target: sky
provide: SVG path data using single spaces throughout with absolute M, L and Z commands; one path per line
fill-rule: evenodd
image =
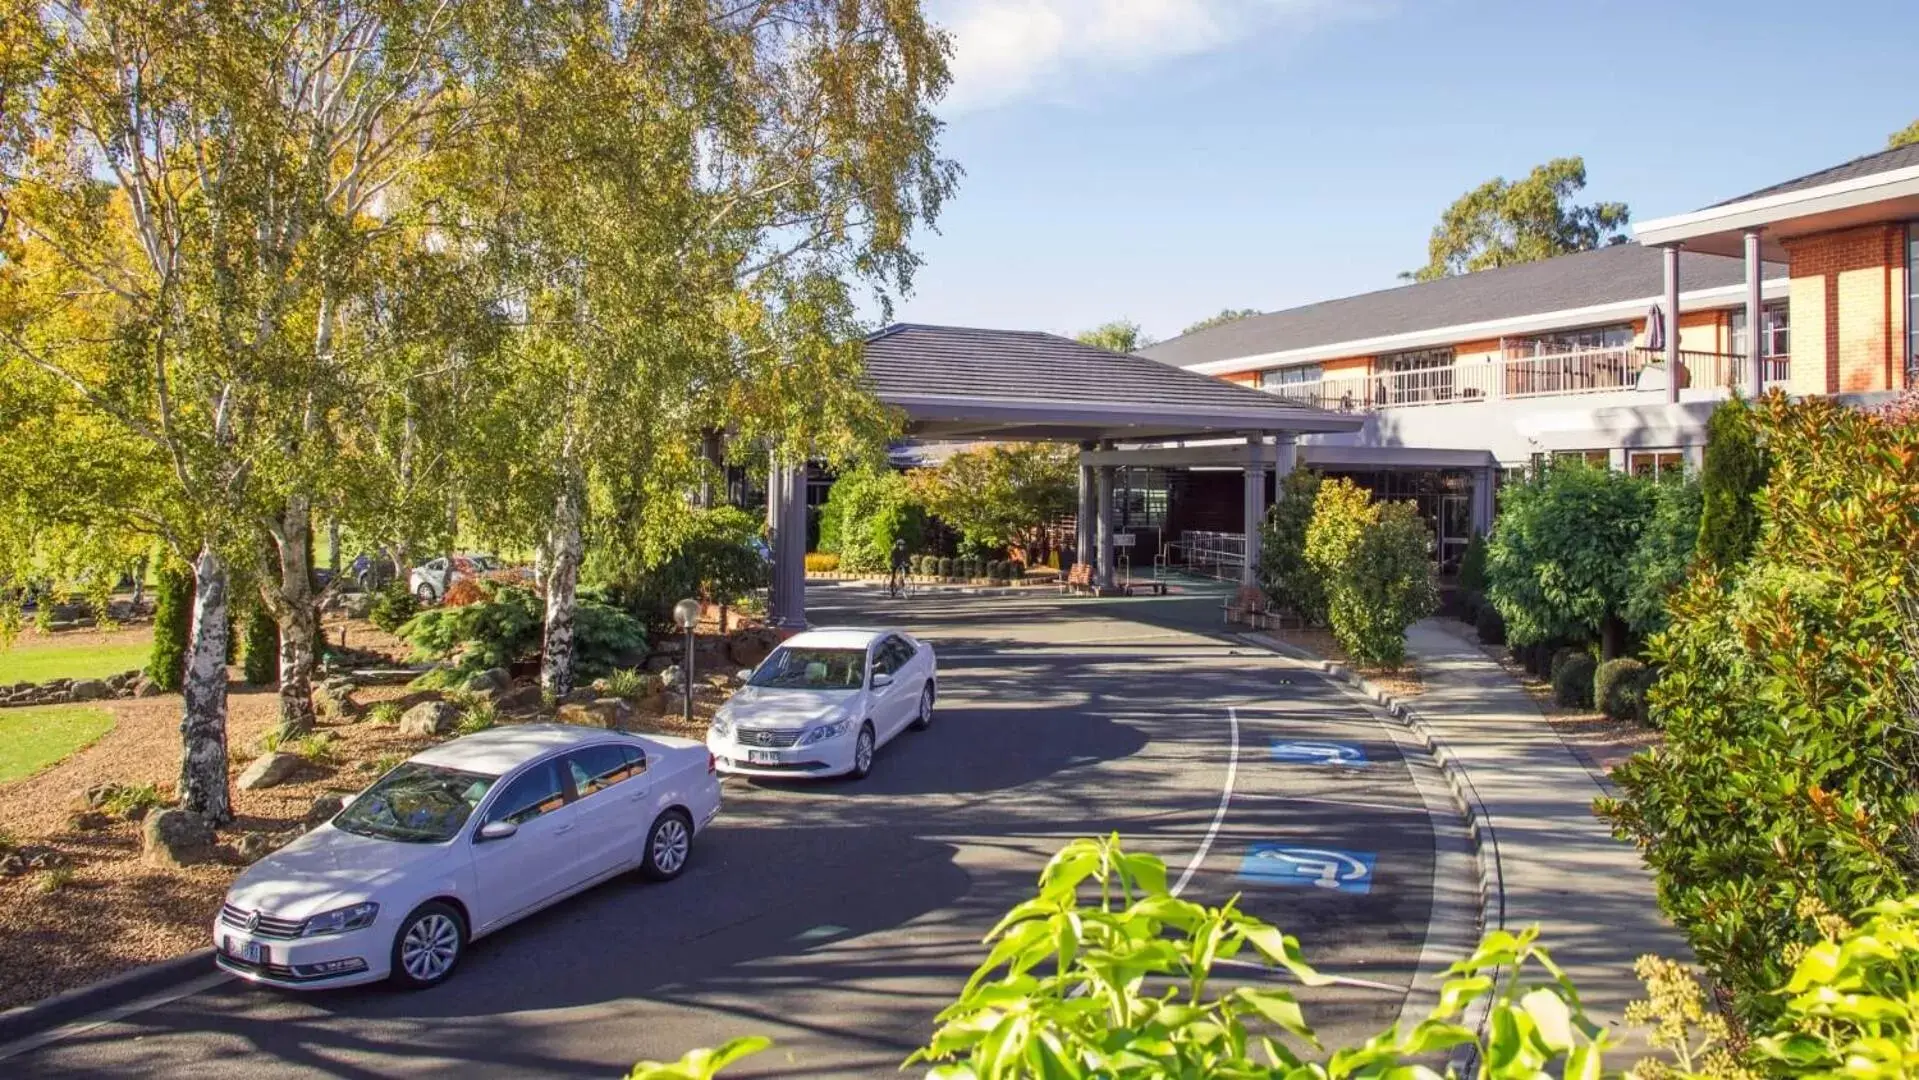
M 1126 317 L 1160 340 L 1225 307 L 1272 310 L 1394 286 L 1398 273 L 1425 264 L 1428 234 L 1448 203 L 1493 176 L 1516 178 L 1554 156 L 1583 155 L 1589 175 L 1583 201 L 1625 201 L 1638 221 L 1680 213 L 1883 148 L 1887 135 L 1919 117 L 1919 1 L 1902 0 L 925 0 L 933 19 L 954 34 L 954 86 L 937 110 L 946 122 L 941 151 L 965 169 L 957 194 L 917 245 L 926 262 L 893 315 L 898 321 L 1071 332 Z

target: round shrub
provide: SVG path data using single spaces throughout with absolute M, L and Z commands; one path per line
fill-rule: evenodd
M 928 554 L 915 557 L 915 573 L 924 576 L 934 576 L 938 573 L 939 565 L 939 557 Z
M 937 564 L 937 572 L 939 577 L 950 578 L 954 576 L 956 568 L 955 560 L 950 557 L 941 557 Z
M 1539 643 L 1526 647 L 1524 663 L 1528 671 L 1536 677 L 1547 680 L 1550 676 L 1552 659 L 1555 652 L 1555 646 L 1545 643 Z
M 390 634 L 395 633 L 418 612 L 419 606 L 416 597 L 407 589 L 405 581 L 395 581 L 390 583 L 377 594 L 369 610 L 368 619 L 373 625 Z
M 1588 655 L 1586 650 L 1568 646 L 1563 646 L 1551 651 L 1546 674 L 1549 680 L 1556 683 L 1565 666 L 1579 656 Z
M 1608 718 L 1619 720 L 1636 718 L 1630 695 L 1626 692 L 1635 673 L 1643 670 L 1645 665 L 1632 658 L 1619 658 L 1599 664 L 1594 675 L 1593 701 Z
M 1656 727 L 1650 708 L 1648 694 L 1660 676 L 1657 668 L 1647 665 L 1624 680 L 1618 692 L 1630 711 L 1628 715 L 1642 726 Z
M 985 567 L 985 576 L 990 579 L 997 579 L 1000 574 L 1000 564 L 999 560 L 987 560 Z
M 1590 654 L 1580 651 L 1572 654 L 1557 664 L 1552 683 L 1555 702 L 1562 707 L 1577 708 L 1590 708 L 1593 704 L 1594 680 L 1597 664 Z
M 1505 643 L 1505 628 L 1503 619 L 1497 609 L 1489 603 L 1481 603 L 1478 608 L 1475 624 L 1476 633 L 1482 643 L 1496 645 Z

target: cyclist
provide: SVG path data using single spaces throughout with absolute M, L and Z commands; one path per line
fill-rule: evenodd
M 888 597 L 898 598 L 903 595 L 909 559 L 904 538 L 895 540 L 890 555 L 890 574 L 888 584 Z

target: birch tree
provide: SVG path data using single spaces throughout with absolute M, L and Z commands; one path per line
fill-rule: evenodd
M 404 179 L 425 159 L 490 119 L 487 80 L 521 51 L 501 47 L 524 22 L 519 5 L 418 0 L 279 0 L 264 4 L 156 4 L 133 0 L 4 0 L 0 144 L 0 211 L 22 256 L 7 266 L 15 302 L 0 332 L 9 362 L 28 366 L 67 400 L 163 465 L 161 489 L 141 496 L 165 537 L 194 568 L 197 590 L 185 693 L 181 801 L 218 822 L 231 818 L 225 774 L 225 614 L 233 559 L 258 559 L 263 599 L 281 624 L 281 721 L 295 731 L 312 723 L 310 684 L 316 623 L 307 553 L 316 502 L 340 491 L 337 423 L 352 406 L 353 357 L 340 350 L 340 326 L 364 306 L 369 252 L 383 244 L 419 243 L 404 214 Z M 82 301 L 109 312 L 116 348 L 47 332 L 62 311 Z

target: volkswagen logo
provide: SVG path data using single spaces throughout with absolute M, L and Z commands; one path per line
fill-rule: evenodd
M 257 930 L 261 920 L 261 916 L 260 912 L 256 910 L 248 915 L 245 921 L 245 928 L 249 933 Z

